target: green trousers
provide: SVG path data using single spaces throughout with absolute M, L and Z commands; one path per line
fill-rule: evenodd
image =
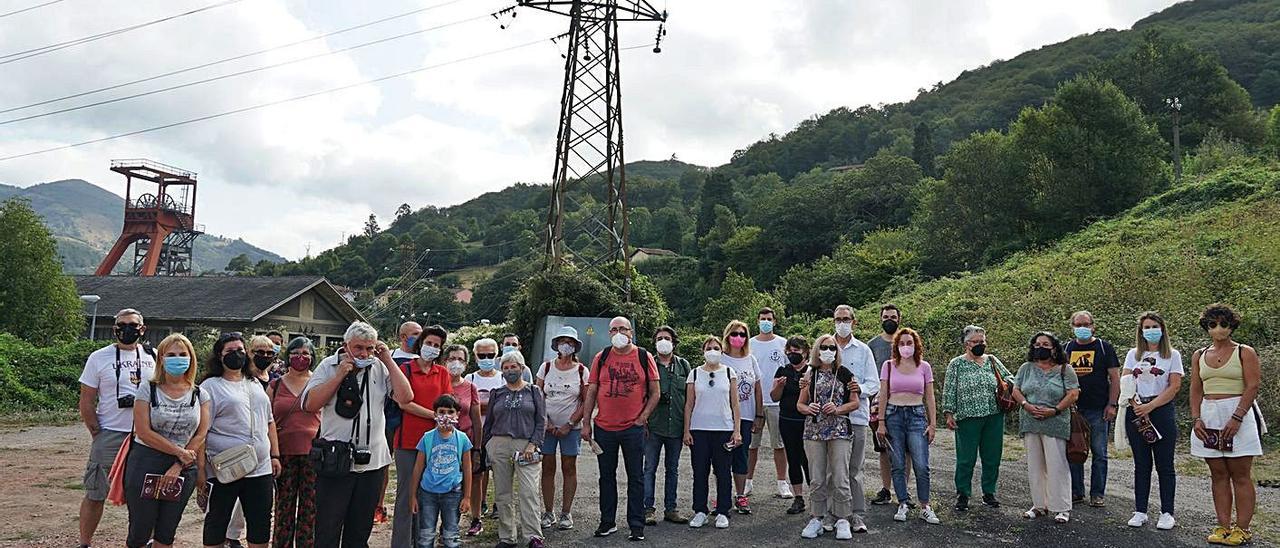
M 981 455 L 982 465 L 981 486 L 983 494 L 995 494 L 997 486 L 1003 448 L 1004 415 L 998 413 L 984 417 L 969 418 L 958 421 L 955 438 L 957 455 L 956 460 L 955 482 L 957 493 L 972 498 L 972 487 L 973 471 L 979 455 Z

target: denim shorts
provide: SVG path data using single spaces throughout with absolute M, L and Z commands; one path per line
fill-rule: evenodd
M 579 451 L 581 440 L 581 429 L 574 429 L 561 438 L 548 433 L 545 438 L 541 448 L 541 453 L 545 456 L 552 456 L 556 454 L 558 449 L 562 456 L 570 456 L 575 457 L 579 455 Z

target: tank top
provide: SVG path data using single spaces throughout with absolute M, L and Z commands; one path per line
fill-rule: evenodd
M 1221 366 L 1217 368 L 1210 367 L 1205 358 L 1207 351 L 1202 351 L 1199 364 L 1199 373 L 1201 377 L 1203 389 L 1206 395 L 1226 395 L 1233 396 L 1243 394 L 1244 388 L 1243 370 L 1240 355 L 1240 345 L 1236 345 L 1229 359 Z
M 286 456 L 308 455 L 311 448 L 311 441 L 315 438 L 320 425 L 320 412 L 309 413 L 301 408 L 301 398 L 294 394 L 282 378 L 273 381 L 276 386 L 275 396 L 272 402 L 272 413 L 276 424 L 280 454 Z

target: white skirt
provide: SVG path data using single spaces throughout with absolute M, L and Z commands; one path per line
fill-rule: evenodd
M 1250 409 L 1244 416 L 1239 429 L 1233 440 L 1233 451 L 1227 452 L 1205 447 L 1203 441 L 1193 433 L 1189 438 L 1191 442 L 1191 454 L 1196 457 L 1205 458 L 1228 458 L 1263 455 L 1262 446 L 1254 411 Z M 1202 400 L 1200 417 L 1206 429 L 1222 429 L 1231 419 L 1232 414 L 1237 410 L 1241 397 L 1214 400 L 1206 399 Z

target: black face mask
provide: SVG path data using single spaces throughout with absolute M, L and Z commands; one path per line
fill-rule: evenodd
M 971 352 L 976 356 L 980 357 L 985 354 L 986 346 L 985 342 L 984 343 L 976 344 L 972 347 Z
M 224 367 L 231 370 L 240 370 L 245 366 L 247 361 L 245 353 L 242 351 L 236 351 L 222 356 L 222 362 Z
M 138 326 L 128 325 L 122 328 L 117 328 L 116 333 L 117 340 L 123 344 L 130 345 L 136 343 L 141 337 L 141 330 Z
M 261 370 L 265 370 L 273 364 L 274 359 L 270 357 L 264 356 L 255 355 L 253 358 L 253 362 L 256 367 Z
M 805 356 L 801 353 L 788 353 L 787 358 L 791 365 L 798 365 L 803 362 Z
M 882 322 L 882 329 L 885 333 L 890 334 L 896 333 L 899 327 L 898 321 L 890 320 L 886 320 Z
M 1046 360 L 1052 358 L 1053 354 L 1053 350 L 1048 348 L 1039 347 L 1035 347 L 1032 351 L 1032 357 L 1036 360 Z

